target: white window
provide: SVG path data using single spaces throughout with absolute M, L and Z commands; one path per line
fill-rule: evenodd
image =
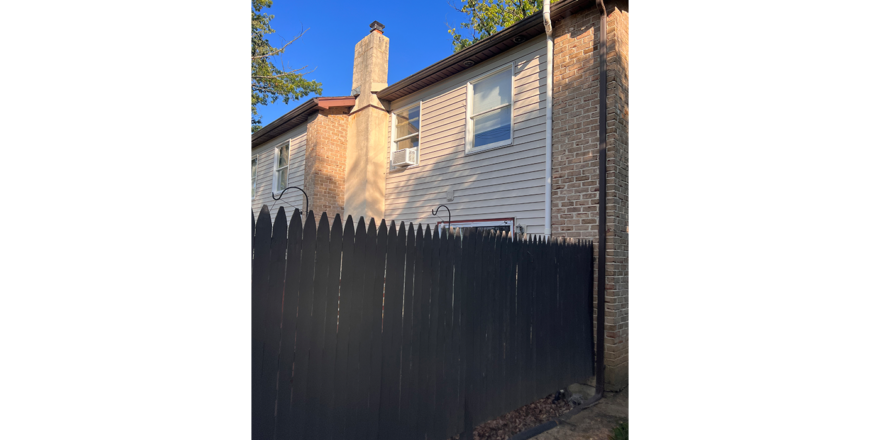
M 289 141 L 276 147 L 275 152 L 273 183 L 273 192 L 279 193 L 287 188 L 288 178 L 289 150 Z
M 466 153 L 477 152 L 512 144 L 512 135 L 513 117 L 512 112 L 513 66 L 510 65 L 468 83 L 467 97 L 468 101 L 467 116 L 467 140 Z
M 252 199 L 254 199 L 256 194 L 256 182 L 257 168 L 257 164 L 258 160 L 256 156 L 253 156 L 252 159 L 251 163 L 252 175 Z
M 415 105 L 398 111 L 393 113 L 393 129 L 392 138 L 395 146 L 394 151 L 410 148 L 415 148 L 418 153 L 420 137 L 420 110 L 421 102 Z

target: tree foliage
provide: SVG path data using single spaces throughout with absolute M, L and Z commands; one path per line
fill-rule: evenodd
M 297 73 L 306 67 L 290 70 L 284 67 L 282 55 L 289 45 L 301 37 L 305 31 L 279 48 L 275 48 L 266 40 L 266 36 L 275 32 L 270 26 L 270 21 L 275 17 L 260 11 L 271 6 L 273 0 L 252 0 L 252 132 L 258 131 L 261 127 L 261 118 L 257 111 L 257 105 L 265 105 L 276 102 L 280 97 L 286 105 L 291 99 L 297 100 L 313 92 L 319 96 L 322 92 L 321 83 L 311 80 L 306 80 L 303 73 Z
M 447 31 L 453 38 L 454 52 L 457 52 L 537 12 L 541 12 L 543 5 L 543 0 L 460 0 L 463 4 L 460 9 L 450 4 L 453 9 L 470 16 L 470 21 L 460 23 L 461 31 L 470 30 L 471 38 L 466 38 L 460 34 L 456 28 L 452 27 Z M 552 4 L 557 0 L 551 0 Z

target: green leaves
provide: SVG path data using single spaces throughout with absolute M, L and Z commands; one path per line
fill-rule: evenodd
M 286 105 L 291 99 L 297 100 L 312 93 L 320 95 L 322 91 L 321 83 L 311 80 L 306 80 L 303 73 L 298 73 L 304 68 L 289 70 L 284 68 L 282 56 L 288 46 L 302 36 L 305 31 L 295 38 L 279 48 L 274 48 L 264 37 L 275 32 L 269 25 L 274 16 L 261 12 L 263 8 L 269 8 L 272 4 L 272 0 L 252 0 L 252 134 L 261 128 L 261 118 L 257 111 L 257 105 L 265 105 L 276 102 L 280 98 Z M 273 60 L 277 60 L 279 65 L 274 64 Z
M 618 426 L 613 429 L 612 434 L 610 440 L 628 440 L 628 421 L 623 421 Z
M 454 52 L 457 52 L 533 14 L 542 10 L 543 0 L 461 0 L 464 5 L 460 9 L 453 6 L 456 10 L 470 16 L 470 21 L 461 23 L 462 30 L 471 29 L 471 38 L 466 38 L 460 34 L 456 28 L 451 28 L 447 31 L 453 38 Z M 552 4 L 557 0 L 551 0 Z

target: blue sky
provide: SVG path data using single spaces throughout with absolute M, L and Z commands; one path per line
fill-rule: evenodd
M 376 19 L 385 25 L 385 34 L 390 40 L 388 84 L 393 83 L 452 54 L 454 49 L 445 23 L 460 29 L 459 23 L 466 20 L 466 16 L 453 10 L 445 0 L 389 1 L 376 1 L 354 0 L 332 1 L 274 0 L 272 7 L 262 11 L 275 16 L 270 25 L 276 32 L 267 38 L 276 48 L 299 34 L 301 29 L 309 29 L 300 39 L 289 46 L 283 57 L 283 64 L 290 69 L 308 66 L 307 70 L 315 70 L 305 77 L 322 83 L 324 96 L 348 96 L 351 90 L 354 50 L 355 44 L 369 33 L 369 24 Z M 257 107 L 264 126 L 302 103 L 304 100 L 292 101 L 286 105 L 280 100 L 273 104 Z M 449 0 L 456 6 L 461 5 L 461 0 Z

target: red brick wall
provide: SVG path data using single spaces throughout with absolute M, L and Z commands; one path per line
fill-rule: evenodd
M 592 7 L 554 23 L 553 146 L 551 208 L 551 231 L 554 236 L 598 240 L 599 146 L 598 115 L 599 107 L 598 36 L 600 28 L 599 12 Z M 606 126 L 607 158 L 606 188 L 607 216 L 606 245 L 606 336 L 605 343 L 606 383 L 610 389 L 622 388 L 628 381 L 628 139 L 628 8 L 625 2 L 607 2 L 607 122 Z
M 339 107 L 326 110 L 322 110 L 309 118 L 307 133 L 307 142 L 305 155 L 304 188 L 309 197 L 310 209 L 318 215 L 326 211 L 331 220 L 336 214 L 343 215 L 344 206 L 345 165 L 346 161 L 348 118 L 348 109 Z

